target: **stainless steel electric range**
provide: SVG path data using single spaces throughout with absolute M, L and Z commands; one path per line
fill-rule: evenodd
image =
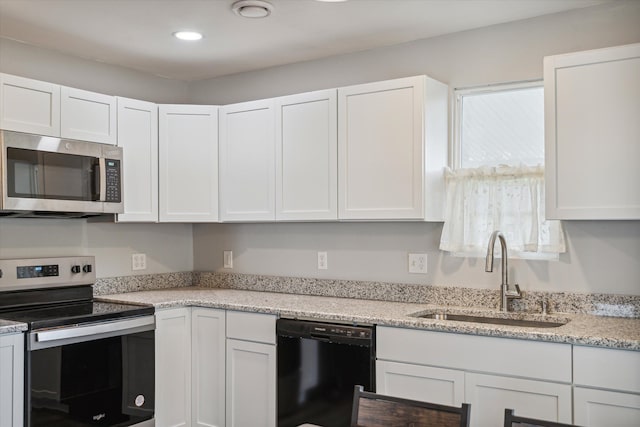
M 28 325 L 25 342 L 25 427 L 137 426 L 142 427 L 154 426 L 154 389 L 155 385 L 154 336 L 154 307 L 93 301 L 92 284 L 96 281 L 94 257 L 48 258 L 0 260 L 0 319 L 23 322 Z

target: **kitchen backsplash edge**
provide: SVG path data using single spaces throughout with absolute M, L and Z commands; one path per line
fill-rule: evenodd
M 114 277 L 97 279 L 93 287 L 95 296 L 158 289 L 195 286 L 201 287 L 310 295 L 414 303 L 425 303 L 444 306 L 497 308 L 499 304 L 499 290 L 466 288 L 451 286 L 438 286 L 380 282 L 289 277 L 219 272 L 180 272 L 171 273 Z M 541 312 L 542 301 L 547 301 L 549 312 L 571 313 L 618 317 L 640 318 L 640 296 L 630 295 L 526 291 L 522 299 L 513 301 L 513 310 L 520 312 Z

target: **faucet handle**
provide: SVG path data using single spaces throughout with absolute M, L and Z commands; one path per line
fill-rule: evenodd
M 522 293 L 518 284 L 514 284 L 515 290 L 511 290 L 509 289 L 511 285 L 507 285 L 506 292 L 505 292 L 507 296 L 511 299 L 517 299 L 522 298 Z

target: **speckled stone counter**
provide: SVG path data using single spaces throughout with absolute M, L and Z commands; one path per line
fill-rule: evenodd
M 4 334 L 17 333 L 22 332 L 27 330 L 27 324 L 24 323 L 5 320 L 0 319 L 0 335 Z
M 502 316 L 497 311 L 478 308 L 443 306 L 428 304 L 303 295 L 240 290 L 189 287 L 185 288 L 155 290 L 100 296 L 100 300 L 128 303 L 151 304 L 158 309 L 183 306 L 197 306 L 274 314 L 284 317 L 415 328 L 437 331 L 574 344 L 624 349 L 640 351 L 640 319 L 606 317 L 583 314 L 570 314 L 556 313 L 545 317 L 551 320 L 569 320 L 567 324 L 554 328 L 518 327 L 512 326 L 417 318 L 410 315 L 428 310 L 442 310 L 472 314 Z M 517 318 L 526 314 L 513 313 L 506 316 Z M 544 318 L 544 316 L 527 314 L 528 318 Z

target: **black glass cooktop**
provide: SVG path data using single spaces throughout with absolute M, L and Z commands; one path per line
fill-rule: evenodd
M 44 295 L 33 292 L 26 294 L 5 294 L 0 296 L 5 298 L 5 308 L 0 307 L 0 319 L 27 323 L 30 330 L 34 330 L 79 324 L 105 321 L 127 317 L 133 317 L 145 315 L 152 315 L 155 307 L 137 305 L 95 301 L 91 299 L 75 300 L 69 297 L 69 289 L 57 291 L 48 289 Z M 90 295 L 86 289 L 79 289 L 73 294 L 85 296 Z M 9 297 L 13 298 L 14 302 L 13 306 L 8 306 Z

